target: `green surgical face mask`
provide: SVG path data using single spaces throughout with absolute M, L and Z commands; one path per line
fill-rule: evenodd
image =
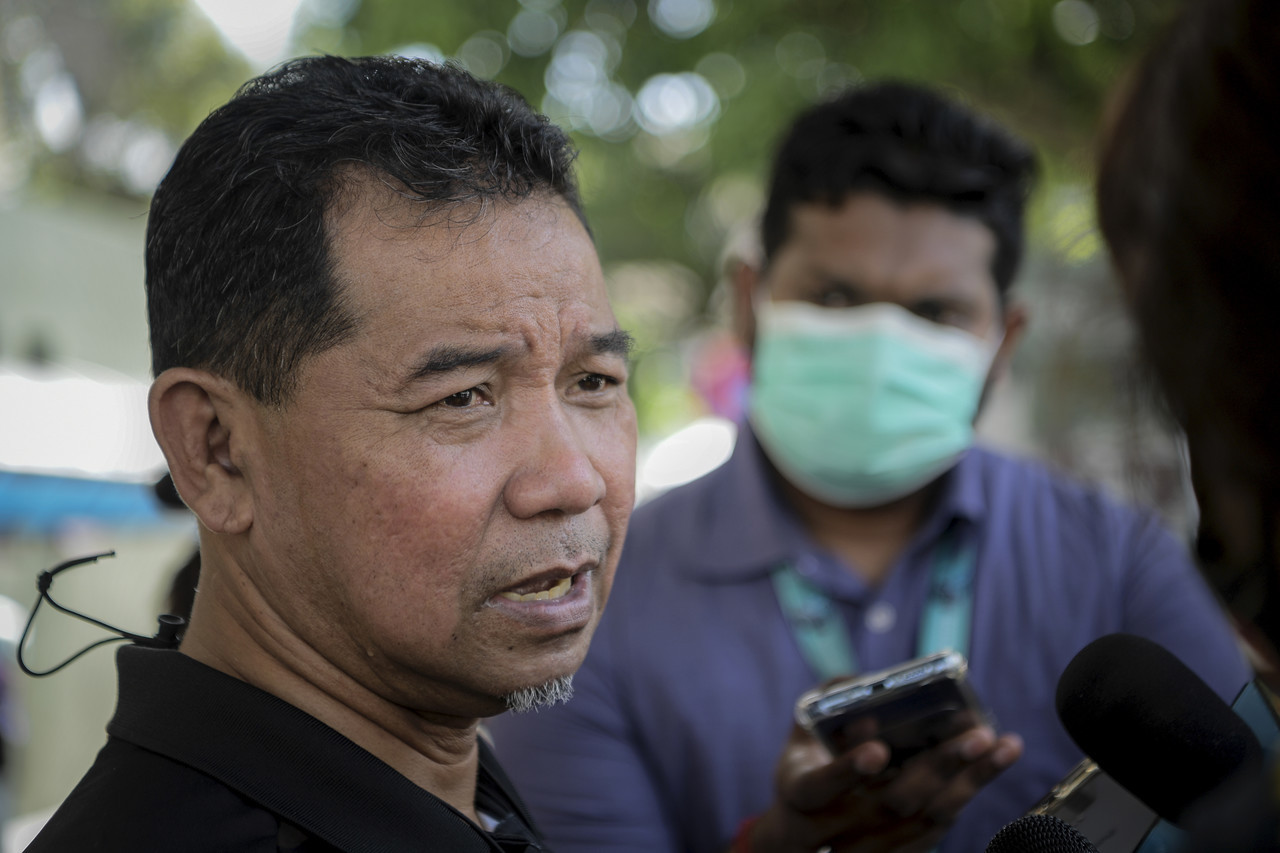
M 889 302 L 836 310 L 801 302 L 766 302 L 758 305 L 749 419 L 765 453 L 784 476 L 805 493 L 828 504 L 842 508 L 879 506 L 914 492 L 950 468 L 973 442 L 973 422 L 997 346 L 970 333 L 924 320 Z

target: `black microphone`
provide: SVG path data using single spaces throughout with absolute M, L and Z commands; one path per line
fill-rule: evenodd
M 985 849 L 985 853 L 1099 853 L 1089 840 L 1068 823 L 1054 816 L 1041 814 L 1028 814 L 1008 824 L 993 837 Z
M 1154 642 L 1129 634 L 1111 634 L 1095 640 L 1075 656 L 1059 680 L 1056 698 L 1058 716 L 1076 744 L 1110 776 L 1167 821 L 1180 825 L 1189 807 L 1239 771 L 1260 770 L 1264 759 L 1260 742 L 1245 722 L 1178 658 Z

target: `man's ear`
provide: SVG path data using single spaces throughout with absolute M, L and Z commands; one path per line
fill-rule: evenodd
M 739 261 L 731 271 L 731 281 L 733 305 L 733 331 L 738 341 L 749 354 L 753 351 L 756 326 L 754 308 L 754 297 L 759 285 L 760 274 L 756 267 L 745 261 Z
M 1003 317 L 1004 335 L 993 359 L 988 381 L 989 385 L 999 380 L 1006 372 L 1028 323 L 1029 313 L 1024 303 L 1010 302 L 1003 308 Z
M 257 434 L 254 412 L 255 403 L 231 382 L 204 371 L 187 368 L 173 368 L 162 372 L 152 385 L 149 395 L 149 413 L 153 431 L 164 453 L 177 491 L 203 525 L 215 533 L 236 534 L 248 531 L 253 521 L 252 493 L 240 468 L 247 447 Z

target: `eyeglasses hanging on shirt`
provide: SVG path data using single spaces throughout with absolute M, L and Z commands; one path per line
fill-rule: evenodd
M 43 677 L 57 672 L 93 649 L 109 643 L 124 641 L 151 648 L 174 649 L 179 645 L 186 620 L 181 617 L 165 614 L 159 616 L 157 633 L 150 637 L 128 632 L 92 617 L 61 605 L 51 597 L 50 592 L 55 577 L 68 569 L 97 561 L 102 557 L 115 557 L 114 550 L 102 553 L 69 560 L 43 572 L 38 576 L 37 585 L 39 596 L 32 609 L 17 649 L 17 661 L 23 672 L 33 677 Z M 38 611 L 45 600 L 55 610 L 82 620 L 117 635 L 97 641 L 80 650 L 50 669 L 38 671 L 29 668 L 24 659 L 24 651 Z

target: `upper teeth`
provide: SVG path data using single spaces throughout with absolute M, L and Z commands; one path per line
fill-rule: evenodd
M 572 577 L 566 577 L 547 590 L 533 593 L 523 594 L 512 592 L 502 592 L 501 596 L 507 599 L 515 601 L 528 601 L 551 600 L 560 598 L 567 594 L 572 585 Z

